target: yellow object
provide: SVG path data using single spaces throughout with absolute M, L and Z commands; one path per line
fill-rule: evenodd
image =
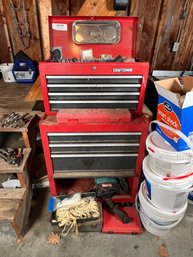
M 79 201 L 79 202 L 69 205 L 64 206 L 56 210 L 56 219 L 59 223 L 59 226 L 62 227 L 64 226 L 62 233 L 63 236 L 66 236 L 70 231 L 78 233 L 77 219 L 79 219 L 96 218 L 100 216 L 100 213 L 99 208 L 97 202 L 93 199 L 88 198 L 84 198 Z M 68 229 L 66 228 L 69 227 Z

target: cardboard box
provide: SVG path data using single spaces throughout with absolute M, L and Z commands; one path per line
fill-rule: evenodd
M 193 137 L 193 77 L 187 75 L 184 79 L 184 84 L 182 85 L 177 78 L 173 78 L 164 80 L 156 81 L 155 84 L 158 94 L 157 119 L 157 120 L 162 122 L 174 128 L 179 130 L 183 133 L 188 137 Z M 189 148 L 185 142 L 177 135 L 166 129 L 157 125 L 156 129 L 163 137 L 165 139 L 178 151 L 186 150 Z

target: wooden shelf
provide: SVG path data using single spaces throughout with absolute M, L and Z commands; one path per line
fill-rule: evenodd
M 26 132 L 28 131 L 28 127 L 30 123 L 34 118 L 35 115 L 33 114 L 28 113 L 32 116 L 31 118 L 23 127 L 19 128 L 5 127 L 1 127 L 0 125 L 0 132 Z M 21 112 L 16 112 L 17 114 L 21 114 Z M 6 113 L 7 112 L 3 113 L 6 114 Z
M 0 157 L 0 174 L 7 173 L 22 173 L 24 170 L 26 166 L 29 155 L 30 155 L 31 149 L 24 149 L 24 153 L 23 151 L 24 156 L 22 162 L 19 167 L 16 167 L 9 164 L 2 159 Z
M 23 195 L 26 190 L 25 188 L 20 188 L 12 189 L 0 188 L 0 201 L 6 200 L 7 201 L 13 201 L 20 200 L 22 199 Z M 1 209 L 1 205 L 0 207 Z
M 0 188 L 0 221 L 7 222 L 11 225 L 14 230 L 16 235 L 19 240 L 25 235 L 31 207 L 31 203 L 32 193 L 30 182 L 30 176 L 29 174 L 32 170 L 32 166 L 34 159 L 36 148 L 37 126 L 39 119 L 37 112 L 32 112 L 31 109 L 27 108 L 28 105 L 33 106 L 35 103 L 29 103 L 22 101 L 17 97 L 16 101 L 12 103 L 12 98 L 10 102 L 9 100 L 3 101 L 2 100 L 3 108 L 0 108 L 0 117 L 4 114 L 8 114 L 13 111 L 19 114 L 24 113 L 29 113 L 31 117 L 28 123 L 25 124 L 22 128 L 0 127 L 1 138 L 3 139 L 1 143 L 1 147 L 12 147 L 11 145 L 10 145 L 14 137 L 16 143 L 14 147 L 19 148 L 24 147 L 23 153 L 24 155 L 21 162 L 19 167 L 16 167 L 5 162 L 4 160 L 0 159 L 0 174 L 8 174 L 12 173 L 16 174 L 19 181 L 21 185 L 21 188 L 12 189 Z M 22 138 L 21 143 L 23 144 L 19 144 L 18 137 Z M 6 101 L 8 101 L 8 106 L 6 105 Z M 18 111 L 14 111 L 17 109 Z

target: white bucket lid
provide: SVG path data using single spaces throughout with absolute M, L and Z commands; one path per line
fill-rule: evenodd
M 149 168 L 148 163 L 148 159 L 146 156 L 145 159 L 143 161 L 143 172 L 147 180 L 150 182 L 149 180 L 152 180 L 158 187 L 162 185 L 169 188 L 165 189 L 167 190 L 178 189 L 178 188 L 184 190 L 182 189 L 187 189 L 191 187 L 193 183 L 193 174 L 190 175 L 184 178 L 176 179 L 163 180 L 165 179 L 157 175 Z
M 140 203 L 143 207 L 144 210 L 151 213 L 153 217 L 154 216 L 158 218 L 163 219 L 164 219 L 168 221 L 175 221 L 179 219 L 184 215 L 187 208 L 187 201 L 186 204 L 179 211 L 175 212 L 170 212 L 162 210 L 159 209 L 154 206 L 151 202 L 147 195 L 147 191 L 145 182 L 144 180 L 141 184 L 139 192 L 139 199 Z
M 171 162 L 176 160 L 178 163 L 183 162 L 181 163 L 193 161 L 193 155 L 192 150 L 178 151 L 175 150 L 157 131 L 153 131 L 153 132 L 149 134 L 146 140 L 146 148 L 149 154 L 154 156 L 156 158 L 167 161 Z

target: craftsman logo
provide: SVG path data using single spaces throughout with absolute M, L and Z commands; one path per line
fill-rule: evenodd
M 131 72 L 134 70 L 131 68 L 113 68 L 113 70 L 111 71 L 116 72 Z
M 165 102 L 163 103 L 165 108 L 168 112 L 172 112 L 172 108 L 170 104 L 167 102 Z

